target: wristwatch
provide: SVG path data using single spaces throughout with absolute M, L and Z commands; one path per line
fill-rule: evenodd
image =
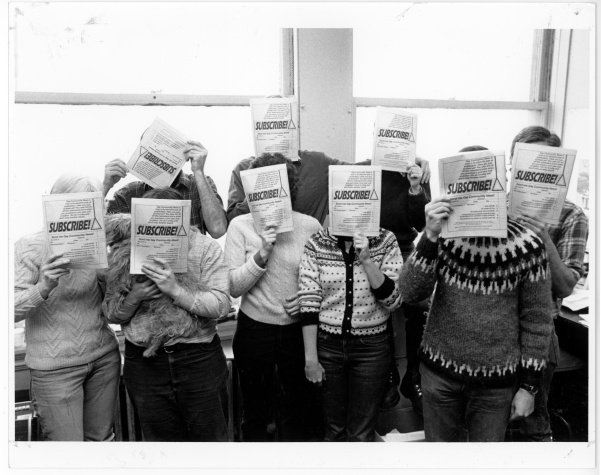
M 520 383 L 520 388 L 525 390 L 534 396 L 538 391 L 538 387 L 524 383 Z

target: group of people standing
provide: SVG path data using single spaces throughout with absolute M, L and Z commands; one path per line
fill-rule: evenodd
M 347 164 L 318 152 L 300 151 L 296 162 L 274 153 L 243 160 L 233 169 L 226 211 L 211 179 L 203 173 L 207 152 L 199 142 L 190 141 L 185 151 L 193 174 L 180 173 L 171 187 L 154 190 L 138 181 L 117 190 L 107 206 L 106 229 L 110 268 L 105 271 L 67 269 L 68 259 L 47 253 L 43 231 L 20 239 L 15 246 L 15 320 L 26 319 L 27 365 L 32 369 L 31 393 L 45 437 L 50 440 L 111 440 L 120 369 L 118 343 L 108 323 L 120 324 L 125 336 L 123 374 L 125 386 L 139 415 L 144 441 L 227 441 L 226 364 L 215 321 L 230 310 L 230 297 L 241 297 L 233 349 L 242 395 L 242 440 L 268 441 L 271 422 L 276 421 L 279 441 L 372 441 L 380 408 L 396 405 L 399 388 L 423 417 L 427 441 L 502 441 L 509 420 L 525 419 L 524 429 L 533 439 L 549 440 L 552 435 L 545 403 L 558 350 L 552 322 L 559 311 L 558 299 L 569 295 L 581 275 L 589 223 L 581 209 L 566 200 L 559 226 L 548 227 L 531 215 L 508 221 L 508 238 L 440 239 L 441 224 L 453 211 L 448 198 L 430 198 L 428 162 L 420 159 L 404 173 L 382 171 L 382 204 L 379 236 L 369 238 L 358 232 L 350 238 L 333 235 L 323 224 L 328 213 L 328 166 Z M 175 275 L 164 259 L 144 266 L 142 276 L 129 276 L 130 214 L 132 197 L 192 200 L 188 273 Z M 294 231 L 276 234 L 274 224 L 257 230 L 249 213 L 240 176 L 242 170 L 280 164 L 287 166 Z M 124 162 L 117 158 L 106 165 L 104 182 L 84 177 L 60 177 L 50 193 L 108 191 L 128 173 Z M 406 316 L 407 370 L 402 383 L 396 367 L 392 318 Z M 559 138 L 542 127 L 527 127 L 513 141 L 560 146 Z M 167 318 L 176 321 L 156 351 L 150 346 Z M 227 232 L 224 251 L 213 241 Z

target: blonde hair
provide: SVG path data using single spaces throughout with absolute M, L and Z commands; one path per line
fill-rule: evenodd
M 64 174 L 59 177 L 54 184 L 49 194 L 70 193 L 92 192 L 103 191 L 103 187 L 101 182 L 98 178 L 90 176 L 84 176 L 69 174 Z

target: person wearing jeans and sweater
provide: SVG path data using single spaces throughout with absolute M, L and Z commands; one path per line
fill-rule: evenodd
M 319 385 L 323 384 L 323 398 L 326 441 L 373 441 L 379 408 L 390 375 L 390 345 L 387 324 L 391 312 L 399 306 L 401 297 L 397 283 L 402 261 L 401 253 L 393 233 L 380 227 L 378 236 L 368 238 L 357 232 L 353 238 L 335 236 L 325 229 L 312 236 L 305 246 L 300 267 L 300 301 L 305 351 L 305 373 L 308 380 Z
M 414 252 L 402 268 L 399 283 L 403 299 L 418 302 L 435 291 L 420 349 L 425 433 L 426 441 L 503 441 L 508 421 L 528 416 L 534 410 L 534 396 L 538 389 L 546 365 L 552 325 L 550 315 L 551 285 L 547 255 L 542 241 L 531 231 L 512 219 L 508 219 L 508 237 L 503 239 L 483 237 L 444 239 L 439 237 L 443 221 L 453 211 L 449 199 L 441 196 L 426 206 L 426 229 Z
M 309 216 L 293 211 L 292 216 L 294 231 L 276 234 L 274 226 L 267 225 L 265 229 L 257 230 L 250 214 L 242 214 L 231 221 L 226 238 L 225 254 L 229 269 L 230 292 L 233 298 L 241 297 L 236 333 L 233 342 L 233 349 L 241 385 L 243 410 L 242 421 L 242 433 L 244 441 L 268 441 L 267 427 L 272 419 L 271 402 L 274 384 L 274 370 L 276 366 L 281 395 L 276 406 L 276 422 L 280 441 L 304 441 L 316 439 L 313 429 L 320 426 L 311 419 L 321 416 L 309 412 L 311 386 L 304 378 L 304 354 L 298 302 L 298 276 L 300 260 L 306 240 L 321 228 L 317 220 Z M 256 168 L 286 163 L 292 208 L 296 209 L 297 180 L 296 169 L 289 160 L 277 153 L 272 155 L 266 153 L 252 161 L 251 168 Z
M 114 439 L 113 429 L 114 415 L 119 381 L 120 361 L 117 339 L 102 312 L 101 306 L 104 292 L 104 271 L 92 269 L 68 269 L 69 259 L 63 258 L 61 254 L 51 254 L 47 245 L 44 230 L 22 238 L 15 244 L 15 321 L 26 320 L 26 340 L 27 346 L 25 362 L 31 371 L 31 397 L 41 425 L 42 438 L 52 441 L 105 441 Z M 102 191 L 102 183 L 92 178 L 63 175 L 54 184 L 50 194 Z

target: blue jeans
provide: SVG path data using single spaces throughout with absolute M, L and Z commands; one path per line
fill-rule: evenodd
M 312 441 L 320 431 L 321 413 L 318 394 L 304 376 L 304 350 L 301 324 L 297 323 L 288 325 L 274 325 L 256 321 L 240 311 L 238 316 L 237 327 L 233 342 L 233 349 L 241 388 L 243 412 L 242 419 L 242 432 L 244 441 L 260 442 L 269 440 L 266 428 L 275 416 L 279 441 Z M 277 403 L 274 403 L 274 371 L 276 367 L 279 387 Z
M 177 344 L 160 348 L 155 356 L 146 358 L 142 355 L 145 348 L 137 346 L 126 340 L 125 347 L 124 380 L 126 388 L 139 416 L 144 441 L 227 441 L 227 392 L 226 388 L 227 372 L 226 362 L 219 337 L 217 334 L 210 343 Z
M 105 355 L 87 364 L 53 370 L 31 370 L 31 395 L 35 410 L 39 416 L 43 440 L 56 441 L 105 441 L 114 439 L 113 426 L 118 389 L 121 361 L 118 349 L 114 349 Z
M 325 371 L 325 379 L 323 383 L 323 403 L 326 428 L 325 441 L 358 441 L 369 442 L 373 441 L 380 403 L 389 378 L 390 364 L 390 348 L 388 332 L 362 337 L 335 337 L 319 330 L 317 338 L 318 359 Z
M 421 364 L 420 368 L 423 397 L 424 426 L 426 441 L 439 442 L 503 442 L 510 414 L 512 400 L 516 391 L 516 387 L 486 388 L 477 383 L 466 383 L 448 378 L 442 374 L 431 370 L 425 364 Z

